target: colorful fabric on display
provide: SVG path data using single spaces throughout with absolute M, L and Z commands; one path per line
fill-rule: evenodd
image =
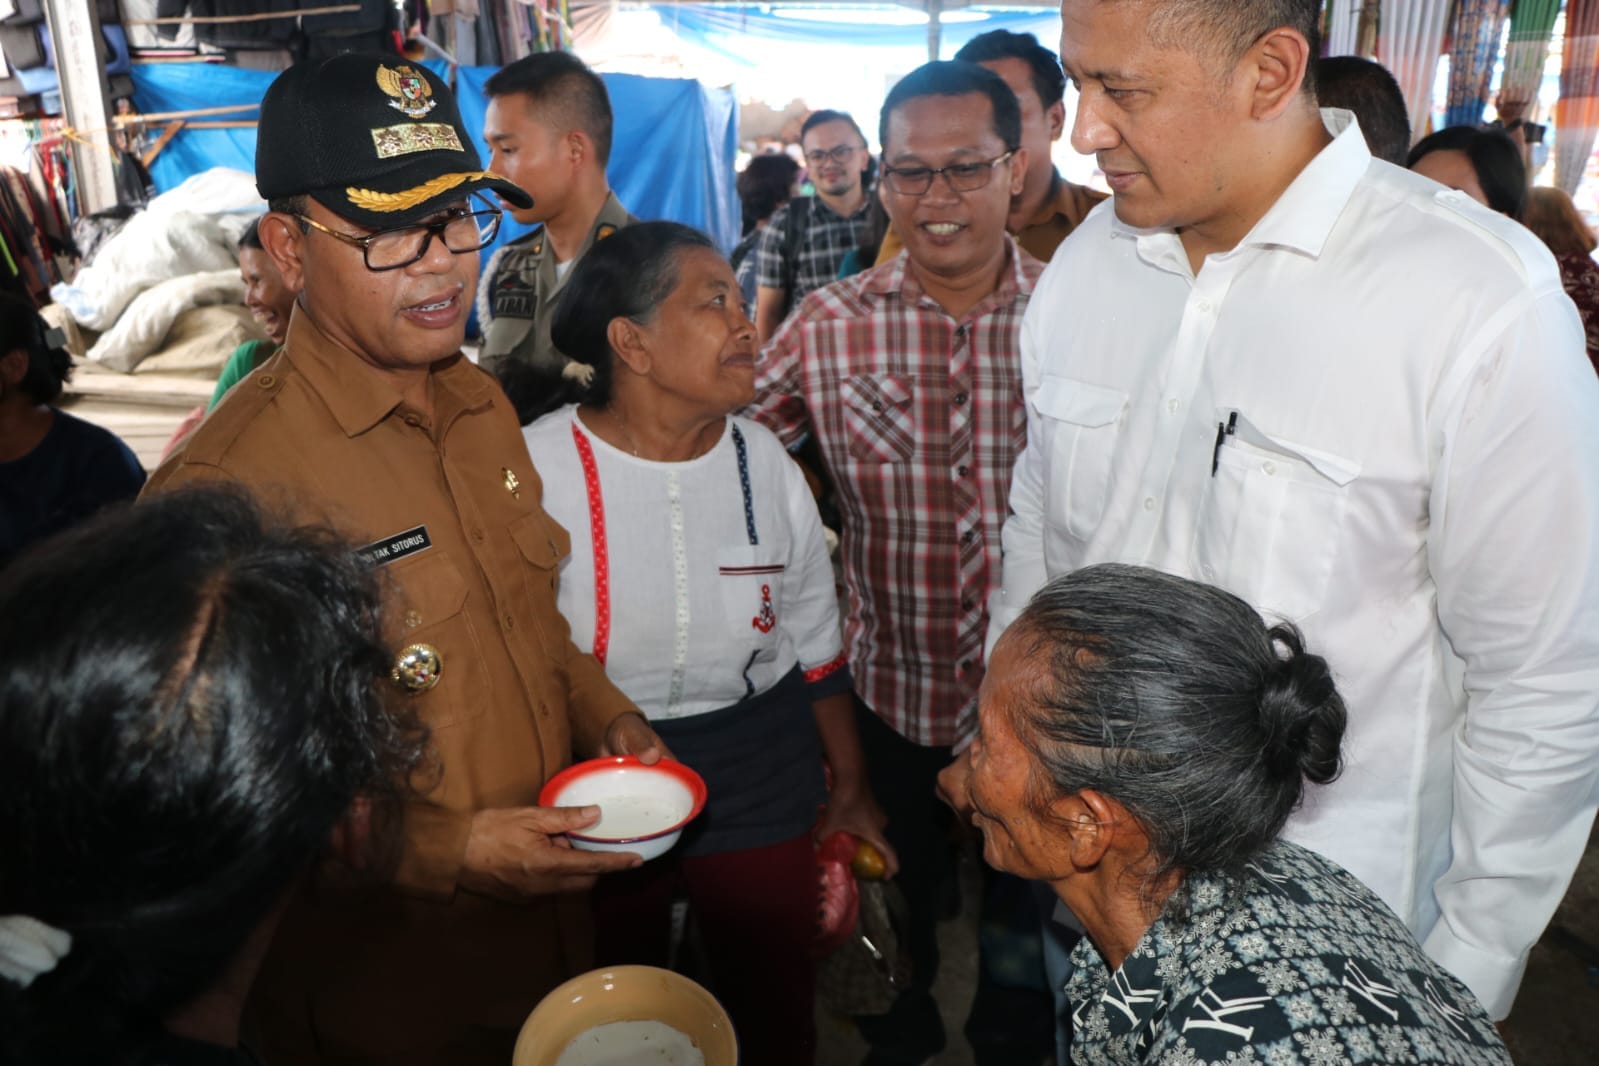
M 1503 65 L 1503 75 L 1497 105 L 1501 117 L 1508 120 L 1522 117 L 1531 105 L 1536 102 L 1555 22 L 1561 8 L 1561 0 L 1517 0 L 1510 18 L 1510 32 Z
M 1452 46 L 1445 126 L 1480 125 L 1511 0 L 1459 0 L 1452 31 Z
M 1566 30 L 1563 48 L 1559 98 L 1554 108 L 1555 136 L 1555 185 L 1573 195 L 1581 182 L 1599 130 L 1599 0 L 1569 0 L 1566 15 Z
M 1375 58 L 1392 73 L 1400 86 L 1407 103 L 1413 137 L 1418 139 L 1430 128 L 1431 108 L 1437 69 L 1452 0 L 1381 0 L 1379 33 Z

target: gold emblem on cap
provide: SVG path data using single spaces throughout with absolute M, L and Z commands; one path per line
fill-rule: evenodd
M 391 680 L 413 694 L 425 693 L 437 685 L 442 672 L 442 656 L 436 648 L 428 644 L 419 643 L 407 646 L 400 652 L 391 671 Z
M 502 468 L 504 483 L 505 487 L 515 498 L 519 499 L 519 491 L 520 483 L 514 472 L 508 468 Z
M 437 106 L 437 101 L 433 100 L 431 87 L 425 78 L 414 68 L 408 65 L 402 65 L 396 68 L 380 65 L 376 74 L 377 84 L 384 93 L 396 99 L 390 100 L 390 106 L 414 119 L 422 118 Z
M 392 212 L 406 210 L 461 184 L 480 179 L 498 177 L 490 171 L 477 171 L 442 175 L 411 189 L 393 193 L 350 187 L 345 190 L 346 197 L 352 205 L 369 211 L 380 212 Z

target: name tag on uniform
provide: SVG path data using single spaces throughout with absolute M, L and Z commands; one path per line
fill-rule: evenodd
M 388 564 L 425 550 L 433 545 L 424 525 L 413 528 L 376 541 L 355 551 L 355 556 L 368 566 L 379 566 Z

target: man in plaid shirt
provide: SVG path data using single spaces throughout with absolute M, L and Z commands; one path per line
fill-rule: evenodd
M 792 198 L 771 216 L 754 251 L 757 282 L 756 327 L 762 344 L 771 339 L 783 321 L 807 294 L 834 281 L 845 255 L 857 246 L 868 218 L 868 176 L 871 161 L 863 133 L 849 114 L 824 109 L 809 116 L 801 128 L 800 140 L 816 196 Z
M 1026 167 L 1017 99 L 1000 77 L 974 64 L 937 61 L 908 74 L 889 94 L 882 111 L 883 178 L 879 194 L 907 250 L 889 262 L 807 296 L 762 354 L 753 413 L 792 447 L 810 430 L 837 486 L 847 590 L 845 640 L 858 688 L 860 729 L 872 785 L 888 817 L 887 835 L 901 858 L 901 884 L 910 905 L 914 983 L 886 1016 L 862 1020 L 862 1031 L 874 1048 L 868 1063 L 920 1063 L 943 1048 L 943 1029 L 929 991 L 937 966 L 935 927 L 941 896 L 953 872 L 948 811 L 935 795 L 936 774 L 949 762 L 954 741 L 971 733 L 982 674 L 987 594 L 1000 581 L 1000 538 L 1012 466 L 1025 441 L 1018 330 L 1041 265 L 1019 249 L 1004 230 L 1011 197 L 1021 189 Z

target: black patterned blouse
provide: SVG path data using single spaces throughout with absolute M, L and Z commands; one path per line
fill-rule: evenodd
M 1285 1066 L 1386 1063 L 1507 1064 L 1511 1061 L 1492 1023 L 1471 992 L 1427 957 L 1393 912 L 1355 878 L 1325 858 L 1281 840 L 1248 866 L 1246 880 L 1231 886 L 1217 877 L 1189 876 L 1190 915 L 1185 923 L 1159 918 L 1113 974 L 1086 937 L 1075 949 L 1067 996 L 1073 1007 L 1073 1064 L 1159 1063 L 1174 1066 L 1251 1063 Z

